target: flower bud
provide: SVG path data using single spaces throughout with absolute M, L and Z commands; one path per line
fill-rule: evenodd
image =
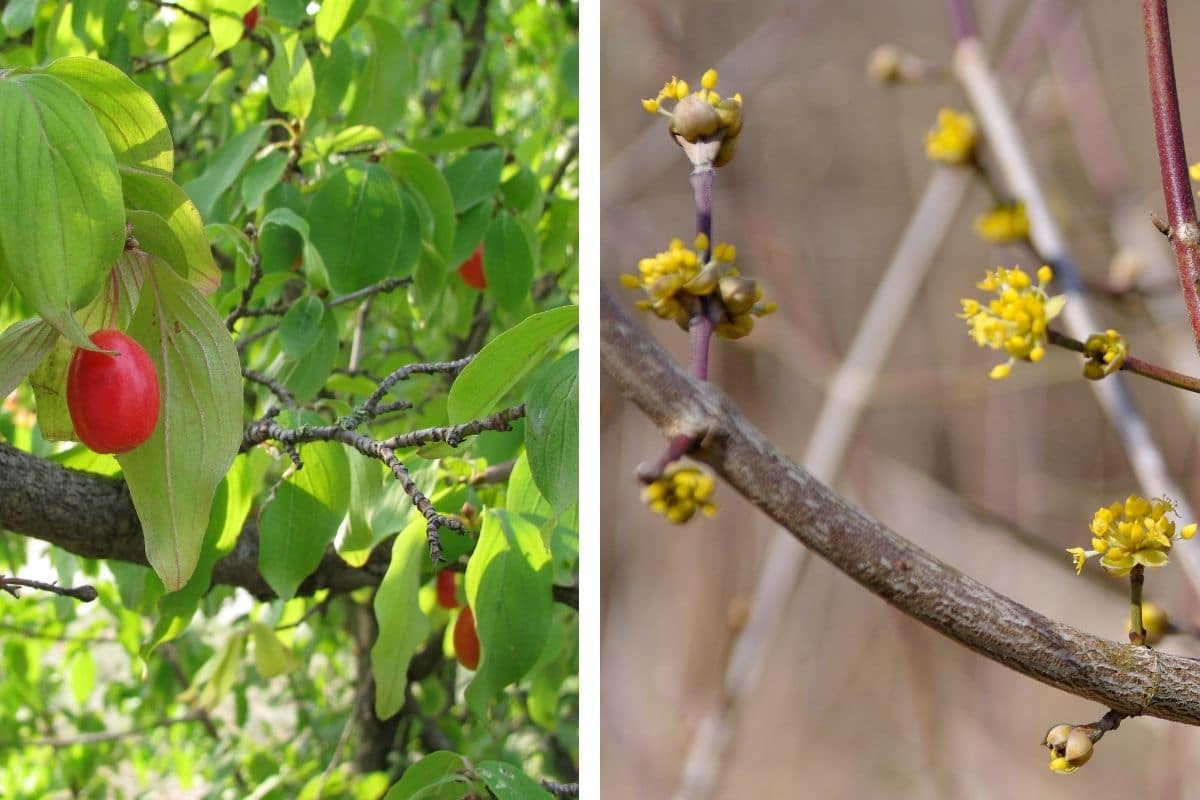
M 727 276 L 720 279 L 719 285 L 721 298 L 725 306 L 731 315 L 736 316 L 748 313 L 760 297 L 761 293 L 753 279 L 737 276 Z
M 703 98 L 693 95 L 689 95 L 680 100 L 674 109 L 671 130 L 693 144 L 700 138 L 709 138 L 721 128 L 721 119 L 716 109 Z

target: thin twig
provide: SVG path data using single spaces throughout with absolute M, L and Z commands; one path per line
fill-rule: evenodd
M 62 596 L 73 598 L 85 603 L 94 601 L 98 595 L 96 589 L 87 583 L 76 587 L 66 587 L 34 580 L 0 575 L 0 590 L 8 593 L 18 598 L 20 589 L 27 588 L 45 591 Z
M 48 747 L 59 749 L 79 745 L 88 745 L 112 741 L 144 735 L 157 729 L 181 724 L 202 721 L 201 712 L 194 711 L 182 716 L 161 720 L 152 724 L 119 731 L 106 731 L 85 733 L 70 737 L 18 740 L 14 741 L 0 742 L 0 750 L 15 748 L 27 749 L 33 747 Z

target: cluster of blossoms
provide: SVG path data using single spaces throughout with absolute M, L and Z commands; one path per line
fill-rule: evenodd
M 1117 577 L 1127 575 L 1137 564 L 1153 568 L 1168 563 L 1168 554 L 1176 539 L 1192 539 L 1197 529 L 1197 523 L 1191 523 L 1179 530 L 1166 515 L 1175 513 L 1175 503 L 1165 497 L 1151 501 L 1136 495 L 1130 495 L 1123 504 L 1119 502 L 1097 510 L 1090 525 L 1092 550 L 1077 547 L 1066 550 L 1072 557 L 1077 574 L 1081 572 L 1087 558 L 1099 554 L 1101 566 L 1111 575 Z
M 925 135 L 925 150 L 927 157 L 933 161 L 953 166 L 961 166 L 969 163 L 973 160 L 977 138 L 977 127 L 971 114 L 957 112 L 948 108 L 944 108 L 939 111 L 936 125 Z
M 673 320 L 683 329 L 687 331 L 691 318 L 706 312 L 716 322 L 715 334 L 730 339 L 742 338 L 752 330 L 754 317 L 768 314 L 776 310 L 776 303 L 762 303 L 762 291 L 755 280 L 742 276 L 735 265 L 736 250 L 732 244 L 720 243 L 712 249 L 712 259 L 702 264 L 702 255 L 708 248 L 708 238 L 700 233 L 689 250 L 680 239 L 673 239 L 667 250 L 639 261 L 637 274 L 623 274 L 619 280 L 627 288 L 642 289 L 647 296 L 636 304 L 640 309 L 651 311 L 661 318 Z M 702 298 L 709 299 L 706 310 Z
M 1064 774 L 1072 773 L 1085 764 L 1092 757 L 1094 750 L 1093 734 L 1091 729 L 1086 726 L 1075 726 L 1065 723 L 1054 726 L 1046 735 L 1044 743 L 1050 750 L 1050 759 L 1049 768 L 1053 771 Z
M 996 297 L 985 306 L 975 299 L 961 299 L 963 311 L 956 316 L 967 321 L 970 335 L 979 346 L 1005 351 L 1011 357 L 991 370 L 990 378 L 997 379 L 1007 378 L 1016 359 L 1034 362 L 1043 359 L 1048 336 L 1048 323 L 1062 311 L 1066 298 L 1062 295 L 1050 297 L 1045 289 L 1054 276 L 1050 267 L 1044 265 L 1037 271 L 1038 283 L 1034 286 L 1029 275 L 1019 268 L 998 268 L 987 273 L 985 279 L 976 284 L 979 289 L 995 293 Z
M 664 85 L 655 98 L 642 100 L 642 105 L 646 112 L 663 114 L 671 120 L 669 130 L 680 144 L 717 143 L 714 154 L 705 157 L 716 167 L 724 166 L 733 158 L 736 148 L 736 141 L 741 131 L 743 122 L 743 103 L 740 93 L 724 98 L 714 90 L 719 79 L 716 69 L 709 69 L 702 76 L 700 90 L 690 94 L 688 83 L 673 77 Z M 672 110 L 664 106 L 665 101 L 675 101 Z
M 1104 332 L 1091 335 L 1085 342 L 1084 354 L 1088 359 L 1084 365 L 1084 376 L 1089 379 L 1098 380 L 1121 369 L 1128 354 L 1128 345 L 1123 336 L 1113 329 L 1109 329 Z
M 716 486 L 713 476 L 695 467 L 676 467 L 650 483 L 643 491 L 643 499 L 651 510 L 663 515 L 670 521 L 677 524 L 687 523 L 698 510 L 710 518 L 716 515 L 717 507 L 712 499 Z
M 976 232 L 987 242 L 994 244 L 1004 244 L 1025 241 L 1029 236 L 1029 223 L 1024 203 L 1018 201 L 1011 204 L 997 206 L 989 212 L 976 218 L 974 224 Z

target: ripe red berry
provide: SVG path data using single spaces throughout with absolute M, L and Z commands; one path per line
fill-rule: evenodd
M 483 247 L 479 245 L 472 254 L 457 270 L 466 284 L 478 290 L 486 289 L 487 285 L 483 267 Z
M 257 5 L 245 13 L 243 17 L 244 30 L 247 35 L 255 30 L 259 19 L 259 9 Z
M 454 633 L 454 642 L 456 655 L 459 662 L 468 669 L 473 670 L 477 668 L 480 657 L 480 643 L 477 635 L 473 613 L 470 607 L 465 607 L 460 614 L 456 623 Z
M 436 586 L 438 603 L 444 608 L 449 609 L 453 609 L 459 606 L 456 593 L 456 583 L 455 572 L 448 570 L 444 570 L 438 573 Z
M 67 392 L 68 407 L 78 440 L 97 453 L 122 453 L 134 449 L 151 436 L 157 424 L 160 406 L 160 393 L 158 377 L 153 363 L 145 350 L 139 343 L 120 331 L 112 329 L 103 329 L 90 336 L 92 342 L 105 350 L 116 351 L 117 355 L 80 349 L 75 351 L 68 369 Z

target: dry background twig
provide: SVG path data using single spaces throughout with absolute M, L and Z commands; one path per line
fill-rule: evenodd
M 613 288 L 616 274 L 692 227 L 686 166 L 636 103 L 673 72 L 693 81 L 707 65 L 722 68 L 721 88 L 747 96 L 747 123 L 735 162 L 716 180 L 715 235 L 735 241 L 749 273 L 761 279 L 782 310 L 745 342 L 714 346 L 712 379 L 732 393 L 747 415 L 796 458 L 804 451 L 824 383 L 845 349 L 931 168 L 921 156 L 921 138 L 940 105 L 965 103 L 953 84 L 884 90 L 867 85 L 862 69 L 869 50 L 885 40 L 944 63 L 951 50 L 942 4 L 821 3 L 636 3 L 614 0 L 603 4 L 603 280 Z M 1069 780 L 1048 773 L 1037 740 L 1052 722 L 1097 719 L 1104 710 L 1010 673 L 923 629 L 815 559 L 804 570 L 756 695 L 746 704 L 715 796 L 867 796 L 916 797 L 1111 796 L 1122 791 L 1172 796 L 1196 780 L 1200 731 L 1137 719 L 1104 741 L 1094 762 Z M 985 248 L 974 238 L 969 220 L 988 206 L 986 191 L 975 189 L 874 394 L 838 487 L 873 515 L 983 582 L 1056 619 L 1114 639 L 1124 636 L 1122 595 L 1070 574 L 1070 566 L 973 517 L 972 505 L 992 510 L 1059 547 L 1085 542 L 1087 518 L 1097 505 L 1132 490 L 1132 474 L 1069 354 L 1058 352 L 1000 384 L 985 380 L 990 358 L 973 348 L 952 312 L 984 267 L 1028 260 L 1021 252 Z M 650 424 L 606 383 L 603 390 L 602 735 L 604 788 L 617 797 L 669 797 L 700 718 L 716 698 L 732 634 L 729 622 L 752 591 L 773 526 L 725 490 L 720 517 L 678 529 L 661 525 L 637 504 L 631 466 L 654 457 L 661 446 Z M 1018 114 L 1086 278 L 1103 280 L 1112 249 L 1106 213 L 1084 178 L 1063 115 L 1062 93 L 1039 50 Z M 1116 0 L 1081 3 L 1143 209 L 1162 209 L 1138 8 Z M 1132 385 L 1179 482 L 1194 493 L 1195 435 L 1183 426 L 1178 393 L 1137 381 Z M 1200 54 L 1181 46 L 1175 51 L 1186 132 L 1200 127 Z M 977 2 L 982 31 L 993 52 L 1011 34 L 1026 2 Z M 1159 357 L 1150 323 L 1134 308 L 1101 305 L 1102 321 L 1129 331 L 1135 353 Z M 1200 28 L 1200 6 L 1173 3 L 1175 37 L 1191 38 Z M 1170 570 L 1151 574 L 1150 599 L 1170 598 L 1177 578 Z M 682 361 L 687 338 L 664 324 L 650 329 Z

